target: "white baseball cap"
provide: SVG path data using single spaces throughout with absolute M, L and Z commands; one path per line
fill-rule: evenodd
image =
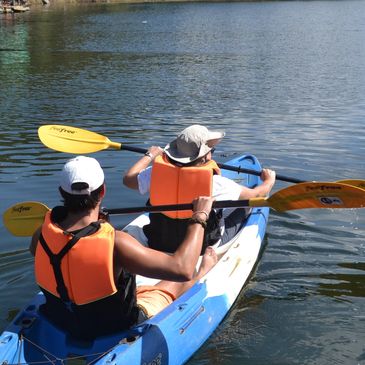
M 71 159 L 66 162 L 61 173 L 60 186 L 64 191 L 70 194 L 77 195 L 88 195 L 92 192 L 99 188 L 104 182 L 104 173 L 99 163 L 96 159 L 89 157 L 82 156 L 78 156 Z M 82 183 L 86 185 L 82 190 L 76 188 L 72 185 L 76 183 Z
M 177 138 L 170 143 L 164 148 L 164 152 L 173 160 L 184 164 L 192 162 L 205 155 L 210 152 L 213 147 L 220 142 L 220 141 L 226 134 L 222 131 L 210 131 L 205 126 L 199 125 L 193 125 L 183 130 L 178 136 Z

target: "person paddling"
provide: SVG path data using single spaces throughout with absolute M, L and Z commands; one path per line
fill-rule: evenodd
M 52 322 L 79 338 L 88 339 L 126 329 L 154 315 L 171 303 L 211 269 L 217 261 L 217 257 L 213 249 L 209 248 L 203 258 L 197 274 L 195 270 L 202 246 L 204 227 L 214 199 L 210 197 L 201 197 L 193 201 L 193 215 L 182 243 L 177 251 L 172 255 L 157 251 L 142 245 L 127 233 L 117 230 L 110 224 L 99 217 L 100 206 L 106 191 L 104 180 L 104 173 L 98 161 L 89 157 L 80 156 L 67 161 L 62 170 L 59 190 L 63 200 L 63 206 L 56 207 L 47 213 L 43 225 L 34 233 L 30 246 L 30 251 L 35 257 L 35 278 L 46 298 L 46 303 L 41 306 L 41 312 Z M 135 274 L 161 279 L 155 286 L 136 287 Z
M 153 146 L 149 148 L 147 153 L 134 164 L 123 176 L 123 182 L 125 186 L 137 190 L 142 194 L 150 193 L 149 205 L 188 203 L 199 195 L 213 196 L 217 201 L 224 200 L 244 200 L 268 195 L 275 184 L 275 171 L 268 169 L 263 169 L 261 174 L 262 184 L 253 188 L 242 186 L 220 174 L 220 170 L 212 157 L 215 147 L 226 134 L 220 131 L 212 131 L 201 125 L 193 125 L 186 128 L 171 142 L 163 149 L 158 146 Z M 158 214 L 150 214 L 150 223 L 144 226 L 144 232 L 147 238 L 149 247 L 166 252 L 175 252 L 183 240 L 187 228 L 192 215 L 191 211 L 183 212 L 165 212 Z M 250 214 L 250 209 L 225 209 L 221 211 L 211 210 L 205 232 L 202 254 L 206 246 L 223 244 L 233 238 L 243 221 Z

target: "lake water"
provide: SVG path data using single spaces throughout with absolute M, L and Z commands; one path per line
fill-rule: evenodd
M 365 1 L 323 1 L 301 2 L 282 2 L 155 4 L 94 4 L 34 9 L 26 14 L 0 15 L 0 212 L 19 201 L 36 200 L 51 206 L 59 203 L 57 188 L 58 173 L 68 155 L 49 150 L 38 141 L 37 128 L 44 124 L 64 124 L 88 129 L 108 136 L 111 140 L 146 148 L 153 144 L 165 145 L 182 129 L 194 122 L 226 130 L 227 136 L 217 150 L 219 163 L 242 152 L 253 152 L 264 164 L 282 174 L 306 180 L 333 181 L 348 178 L 365 178 Z M 188 363 L 193 365 L 214 364 L 365 364 L 365 210 L 311 210 L 271 213 L 268 225 L 265 250 L 255 273 L 229 315 L 211 338 Z M 12 236 L 0 225 L 0 331 L 37 290 L 33 275 L 33 261 L 27 249 L 30 240 Z M 108 150 L 95 154 L 106 170 L 107 194 L 104 205 L 111 208 L 141 205 L 146 199 L 122 187 L 121 175 L 139 156 L 134 153 Z M 121 216 L 112 218 L 117 227 L 127 223 L 128 217 Z M 278 181 L 275 190 L 285 187 L 287 183 Z

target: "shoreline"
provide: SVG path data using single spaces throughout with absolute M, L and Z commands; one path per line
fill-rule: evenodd
M 38 10 L 44 8 L 54 7 L 55 8 L 62 7 L 66 5 L 78 5 L 101 4 L 135 4 L 166 3 L 201 2 L 213 2 L 217 3 L 222 2 L 226 2 L 228 1 L 216 0 L 27 0 L 25 5 L 31 8 L 26 10 L 31 10 L 35 8 Z M 229 0 L 229 2 L 262 2 L 259 0 Z M 0 2 L 0 8 L 13 7 L 15 6 L 3 5 Z M 276 0 L 269 0 L 270 2 Z

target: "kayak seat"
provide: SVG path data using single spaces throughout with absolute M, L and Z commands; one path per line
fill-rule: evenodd
M 99 301 L 80 306 L 75 305 L 71 305 L 71 310 L 58 298 L 44 291 L 46 302 L 39 307 L 39 312 L 49 321 L 55 326 L 71 336 L 72 339 L 87 343 L 98 337 L 128 330 L 132 326 L 138 321 L 139 312 L 137 307 L 133 308 L 130 319 L 124 315 L 120 297 L 116 294 L 112 296 L 103 299 Z

